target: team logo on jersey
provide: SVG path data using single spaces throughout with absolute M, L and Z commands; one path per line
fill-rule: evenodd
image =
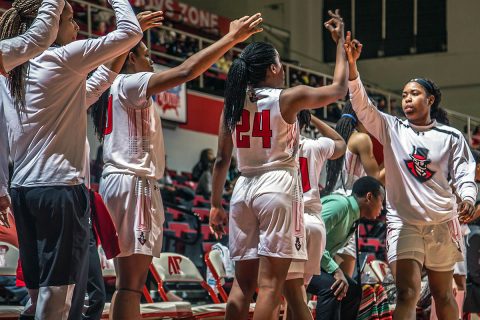
M 146 240 L 144 232 L 142 231 L 140 235 L 137 239 L 141 244 L 142 245 L 144 245 L 146 242 Z
M 301 248 L 301 245 L 300 238 L 298 237 L 296 237 L 296 238 L 295 246 L 297 250 L 298 252 Z
M 412 155 L 410 153 L 410 160 L 404 160 L 407 167 L 409 171 L 419 182 L 423 183 L 427 181 L 432 178 L 435 172 L 431 170 L 426 166 L 432 161 L 428 157 L 429 150 L 425 148 L 419 148 L 413 147 Z

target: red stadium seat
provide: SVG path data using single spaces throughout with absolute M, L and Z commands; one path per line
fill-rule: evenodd
M 182 215 L 183 217 L 184 213 L 182 211 L 167 207 L 166 210 L 168 212 L 172 214 L 174 219 L 175 220 L 179 220 Z
M 187 223 L 181 222 L 169 222 L 168 225 L 168 229 L 173 231 L 175 232 L 175 236 L 179 238 L 181 237 L 182 233 L 191 233 L 195 232 L 195 233 L 197 232 L 189 227 L 191 226 Z
M 207 221 L 209 219 L 210 209 L 200 208 L 193 208 L 192 211 L 199 216 L 200 220 L 203 221 Z

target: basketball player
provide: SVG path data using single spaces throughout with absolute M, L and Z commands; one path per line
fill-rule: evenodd
M 313 275 L 319 275 L 322 256 L 326 243 L 326 230 L 321 214 L 322 207 L 320 199 L 319 180 L 321 172 L 327 159 L 336 159 L 344 155 L 346 148 L 345 140 L 331 127 L 312 115 L 305 109 L 299 114 L 299 123 L 301 128 L 309 124 L 311 115 L 311 122 L 317 129 L 322 136 L 317 139 L 309 139 L 301 136 L 299 147 L 299 160 L 304 200 L 304 219 L 308 260 L 304 262 L 292 262 L 288 273 L 284 291 L 288 304 L 289 319 L 311 319 L 311 314 L 306 303 L 306 294 L 305 287 L 310 281 Z
M 65 2 L 64 0 L 43 0 L 45 1 L 14 2 L 11 9 L 7 10 L 0 18 L 0 25 L 4 25 L 5 21 L 9 20 L 12 23 L 16 23 L 17 27 L 25 33 L 12 38 L 8 33 L 8 28 L 2 29 L 2 36 L 10 39 L 0 40 L 0 74 L 5 75 L 17 66 L 22 64 L 47 49 L 56 38 L 60 13 L 62 12 Z M 3 105 L 0 105 L 0 168 L 8 168 L 8 142 L 5 119 L 3 113 Z M 6 210 L 10 205 L 10 199 L 8 195 L 8 171 L 0 170 L 0 213 L 8 224 L 8 219 Z M 21 15 L 37 11 L 38 9 L 38 13 L 30 28 L 26 28 L 26 23 L 22 21 Z
M 236 278 L 227 303 L 227 319 L 245 319 L 248 315 L 249 304 L 257 286 L 257 273 L 259 290 L 254 319 L 274 319 L 291 260 L 307 260 L 303 218 L 303 204 L 297 163 L 299 136 L 297 113 L 303 109 L 321 107 L 342 98 L 346 92 L 346 60 L 341 48 L 344 41 L 343 21 L 337 12 L 329 12 L 331 19 L 325 24 L 337 44 L 336 66 L 332 85 L 316 88 L 300 86 L 283 90 L 284 82 L 284 71 L 278 53 L 272 45 L 264 42 L 256 42 L 247 46 L 233 63 L 228 73 L 225 95 L 225 106 L 220 122 L 218 152 L 213 173 L 212 206 L 210 213 L 210 228 L 220 238 L 225 232 L 224 227 L 227 221 L 227 216 L 221 204 L 222 193 L 234 145 L 239 168 L 242 173 L 235 186 L 230 204 L 229 245 L 232 259 L 236 261 Z
M 379 111 L 369 99 L 358 74 L 356 63 L 362 49 L 362 44 L 356 40 L 352 40 L 348 33 L 345 47 L 349 62 L 349 88 L 352 105 L 359 119 L 374 137 L 383 144 L 385 161 L 387 201 L 387 252 L 392 271 L 395 277 L 398 295 L 394 318 L 404 320 L 415 319 L 415 307 L 420 293 L 421 273 L 423 266 L 427 271 L 430 288 L 435 301 L 437 314 L 440 319 L 458 319 L 458 309 L 452 293 L 452 275 L 455 262 L 463 260 L 460 226 L 457 217 L 466 223 L 473 217 L 477 188 L 474 178 L 475 174 L 475 161 L 461 132 L 453 128 L 443 124 L 445 113 L 439 106 L 441 99 L 441 91 L 430 79 L 414 78 L 405 84 L 402 95 L 402 107 L 407 120 L 402 120 Z M 450 185 L 450 181 L 461 201 L 457 207 L 456 196 Z
M 157 181 L 164 174 L 165 156 L 163 138 L 160 117 L 152 102 L 152 96 L 197 77 L 235 45 L 245 40 L 262 29 L 256 28 L 262 20 L 260 13 L 250 17 L 246 16 L 231 23 L 229 33 L 212 45 L 192 56 L 179 66 L 166 71 L 154 73 L 148 50 L 143 42 L 139 42 L 129 53 L 121 74 L 112 85 L 108 98 L 108 118 L 105 129 L 104 152 L 104 169 L 100 186 L 100 192 L 111 215 L 118 232 L 121 252 L 115 260 L 117 279 L 116 290 L 112 300 L 110 319 L 137 319 L 140 315 L 139 304 L 152 256 L 159 257 L 162 245 L 162 227 L 164 220 L 163 206 Z M 101 127 L 103 123 L 97 123 L 97 127 Z
M 95 94 L 95 89 L 87 85 L 86 78 L 89 72 L 135 45 L 142 38 L 142 31 L 127 0 L 111 0 L 117 19 L 117 29 L 105 36 L 94 39 L 75 41 L 78 27 L 73 18 L 73 9 L 67 2 L 60 17 L 59 30 L 54 45 L 48 50 L 19 67 L 22 71 L 9 77 L 12 90 L 8 90 L 4 80 L 1 86 L 3 101 L 10 100 L 4 103 L 11 155 L 14 162 L 11 192 L 20 245 L 20 255 L 24 269 L 25 281 L 29 289 L 39 289 L 36 316 L 42 319 L 64 319 L 68 316 L 80 319 L 82 314 L 69 315 L 70 303 L 75 284 L 82 282 L 81 275 L 87 265 L 89 201 L 83 181 L 83 171 L 86 134 L 86 112 L 88 95 Z M 19 31 L 12 25 L 2 25 L 1 30 L 8 29 L 12 36 Z M 23 74 L 28 66 L 29 72 L 23 83 Z M 99 74 L 108 77 L 108 73 L 100 68 Z

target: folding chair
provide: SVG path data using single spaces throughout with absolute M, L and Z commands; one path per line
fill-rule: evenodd
M 16 276 L 16 272 L 19 255 L 19 249 L 10 244 L 5 242 L 0 242 L 0 276 Z M 17 320 L 24 308 L 23 306 L 3 305 L 0 308 L 0 320 Z
M 144 298 L 148 302 L 140 305 L 140 311 L 142 319 L 154 320 L 155 319 L 192 319 L 193 315 L 191 305 L 189 302 L 180 301 L 178 302 L 154 302 L 145 284 L 142 291 L 143 291 Z M 116 275 L 112 260 L 102 261 L 102 274 L 104 278 L 115 278 Z M 101 319 L 108 319 L 109 317 L 110 303 L 105 303 L 105 304 Z M 103 250 L 99 245 L 99 255 Z
M 16 272 L 19 255 L 19 249 L 14 246 L 8 243 L 4 242 L 0 242 L 0 276 L 16 276 Z
M 150 268 L 152 274 L 158 285 L 158 291 L 163 300 L 168 301 L 168 298 L 163 287 L 163 282 L 197 283 L 206 291 L 214 303 L 205 305 L 192 307 L 193 314 L 196 319 L 223 319 L 226 311 L 226 303 L 221 303 L 219 299 L 211 287 L 206 282 L 198 270 L 189 258 L 179 254 L 173 253 L 162 253 L 160 258 L 154 258 Z

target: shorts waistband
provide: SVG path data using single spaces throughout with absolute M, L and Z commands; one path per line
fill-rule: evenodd
M 286 171 L 291 173 L 294 174 L 298 173 L 298 168 L 294 167 L 276 167 L 272 168 L 262 168 L 257 170 L 246 172 L 242 172 L 241 175 L 248 178 L 258 176 L 267 173 L 277 171 Z

